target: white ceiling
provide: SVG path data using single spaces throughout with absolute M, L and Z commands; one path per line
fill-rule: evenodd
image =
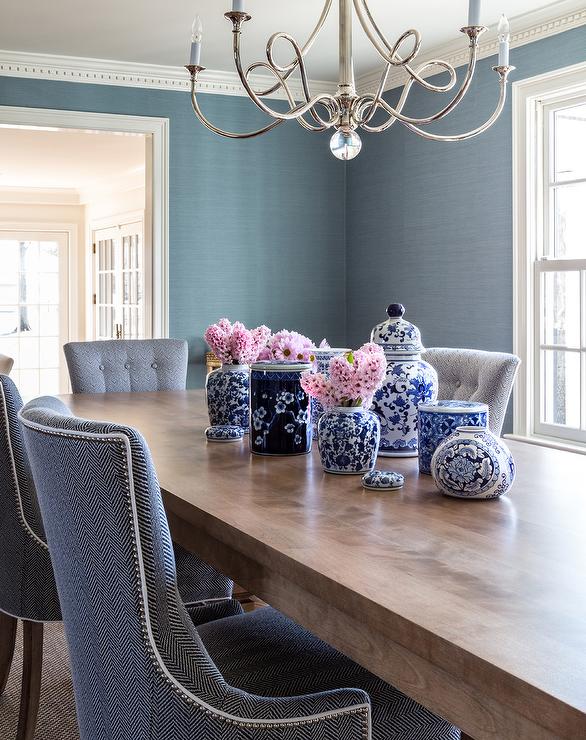
M 167 3 L 156 0 L 101 0 L 97 2 L 81 3 L 77 0 L 29 0 L 25 2 L 3 2 L 0 30 L 0 49 L 176 66 L 181 66 L 187 62 L 192 20 L 196 12 L 201 15 L 204 25 L 202 64 L 210 69 L 232 71 L 231 48 L 231 27 L 223 17 L 223 12 L 231 7 L 231 0 L 177 0 Z M 390 38 L 397 38 L 407 29 L 417 27 L 423 34 L 422 52 L 460 37 L 459 28 L 466 23 L 468 0 L 422 0 L 416 3 L 370 0 L 370 6 L 374 16 Z M 243 43 L 247 63 L 263 58 L 267 39 L 274 31 L 288 31 L 301 43 L 309 33 L 320 14 L 323 0 L 246 0 L 246 7 L 254 19 L 244 26 Z M 337 4 L 334 0 L 334 11 L 308 58 L 309 77 L 318 80 L 337 80 Z M 563 0 L 549 4 L 543 0 L 483 0 L 482 23 L 494 25 L 503 11 L 511 18 L 548 6 L 563 4 Z M 379 61 L 360 28 L 355 29 L 356 70 L 358 75 L 369 72 Z M 281 61 L 288 61 L 289 52 L 287 48 Z
M 29 188 L 75 190 L 83 197 L 84 193 L 107 188 L 129 189 L 144 184 L 145 160 L 145 138 L 140 135 L 70 130 L 13 128 L 0 126 L 0 188 Z

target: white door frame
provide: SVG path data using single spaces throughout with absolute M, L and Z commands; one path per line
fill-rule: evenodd
M 168 224 L 169 202 L 168 174 L 169 162 L 169 119 L 163 118 L 62 110 L 4 106 L 0 106 L 0 124 L 21 126 L 81 129 L 148 134 L 152 134 L 152 166 L 147 168 L 146 192 L 152 194 L 152 255 L 153 337 L 167 337 L 169 333 L 169 301 L 168 278 L 169 241 Z

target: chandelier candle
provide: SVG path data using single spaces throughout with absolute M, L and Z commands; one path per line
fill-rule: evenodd
M 480 26 L 481 4 L 481 0 L 470 0 L 469 7 L 468 26 Z
M 254 62 L 247 67 L 243 66 L 241 50 L 243 29 L 253 17 L 244 10 L 244 0 L 233 0 L 232 10 L 224 14 L 232 26 L 234 63 L 242 87 L 255 106 L 268 116 L 267 124 L 258 129 L 245 132 L 234 132 L 221 129 L 209 121 L 202 112 L 197 95 L 198 78 L 203 69 L 195 60 L 199 58 L 192 48 L 192 61 L 187 66 L 191 79 L 191 97 L 193 109 L 200 122 L 211 131 L 226 138 L 247 139 L 262 135 L 289 121 L 295 121 L 309 132 L 332 132 L 330 147 L 333 155 L 342 160 L 354 159 L 360 152 L 362 144 L 358 131 L 362 129 L 370 133 L 384 133 L 398 122 L 412 132 L 426 139 L 439 142 L 458 142 L 478 136 L 490 128 L 500 116 L 506 103 L 509 73 L 515 68 L 508 64 L 508 39 L 503 40 L 498 66 L 493 68 L 498 75 L 499 93 L 494 111 L 485 122 L 464 133 L 442 134 L 428 130 L 429 126 L 447 117 L 459 104 L 469 91 L 476 69 L 480 37 L 488 29 L 480 24 L 480 0 L 470 0 L 468 25 L 459 30 L 468 38 L 468 64 L 460 81 L 453 65 L 440 59 L 418 62 L 422 41 L 420 32 L 412 28 L 401 33 L 394 43 L 385 35 L 369 7 L 369 0 L 339 0 L 339 75 L 337 88 L 331 92 L 312 95 L 306 67 L 306 58 L 332 11 L 334 0 L 325 0 L 320 17 L 305 43 L 301 44 L 287 32 L 276 32 L 268 39 L 265 59 Z M 355 18 L 382 61 L 381 75 L 376 90 L 361 94 L 356 90 L 352 38 Z M 413 117 L 404 112 L 414 85 L 428 93 L 451 93 L 451 99 L 441 104 L 436 112 L 424 117 Z M 405 72 L 406 81 L 398 101 L 392 106 L 385 98 L 389 75 L 400 67 Z M 298 74 L 301 79 L 302 99 L 296 100 L 290 82 L 292 74 Z M 276 61 L 276 44 L 280 48 L 287 44 L 291 51 L 290 61 Z M 277 93 L 288 102 L 286 110 L 271 107 L 269 99 Z M 253 83 L 254 73 L 262 73 L 271 79 L 267 87 Z
M 203 36 L 203 25 L 200 17 L 198 14 L 194 20 L 192 26 L 191 46 L 190 57 L 190 64 L 196 66 L 200 66 L 201 50 L 201 44 Z
M 510 35 L 510 25 L 506 16 L 502 14 L 498 27 L 499 49 L 499 55 L 498 62 L 499 66 L 509 66 Z

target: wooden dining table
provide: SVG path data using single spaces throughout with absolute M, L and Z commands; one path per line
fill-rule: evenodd
M 542 740 L 554 738 L 586 739 L 586 456 L 517 442 L 509 443 L 519 470 L 510 495 L 488 502 L 453 499 L 439 495 L 430 477 L 418 473 L 417 459 L 378 459 L 378 468 L 400 471 L 406 484 L 398 491 L 382 492 L 362 489 L 360 476 L 339 476 L 323 473 L 315 443 L 311 455 L 275 458 L 250 456 L 247 441 L 221 444 L 205 442 L 207 415 L 202 391 L 62 396 L 76 416 L 130 424 L 144 434 L 153 455 L 174 539 L 386 681 L 459 727 L 474 740 Z

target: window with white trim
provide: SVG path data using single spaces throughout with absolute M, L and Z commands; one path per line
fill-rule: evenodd
M 582 84 L 565 90 L 560 77 L 561 89 L 556 90 L 546 81 L 542 95 L 523 98 L 525 131 L 520 131 L 520 121 L 516 120 L 518 138 L 516 164 L 523 162 L 523 174 L 515 179 L 521 192 L 516 194 L 517 209 L 516 270 L 516 347 L 524 363 L 523 377 L 515 414 L 515 433 L 538 441 L 586 447 L 586 76 L 582 75 Z

